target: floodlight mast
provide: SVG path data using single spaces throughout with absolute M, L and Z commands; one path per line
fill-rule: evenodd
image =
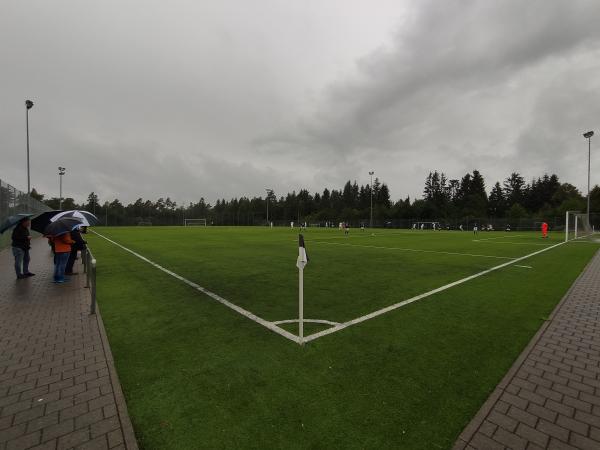
M 26 133 L 27 155 L 27 193 L 29 194 L 31 193 L 30 180 L 30 165 L 29 134 L 29 126 L 28 122 L 29 110 L 33 107 L 34 103 L 30 100 L 25 100 L 26 112 Z
M 59 209 L 62 209 L 62 177 L 65 173 L 66 172 L 66 168 L 58 166 L 59 182 Z
M 370 179 L 370 227 L 372 230 L 373 226 L 373 179 L 374 171 L 369 171 Z
M 591 138 L 594 134 L 594 131 L 589 131 L 583 134 L 584 138 L 588 139 L 588 181 L 587 185 L 588 189 L 587 196 L 587 217 L 588 225 L 590 222 L 590 177 L 591 155 Z
M 270 224 L 269 219 L 269 200 L 270 198 L 273 194 L 273 189 L 267 188 L 265 188 L 266 194 L 267 192 L 266 201 L 266 206 L 267 210 L 266 214 L 267 222 L 267 226 L 271 225 Z

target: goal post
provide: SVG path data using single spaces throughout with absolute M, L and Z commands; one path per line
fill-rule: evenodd
M 207 219 L 205 218 L 199 218 L 187 219 L 188 218 L 184 219 L 184 226 L 207 226 Z
M 590 224 L 589 219 L 587 214 L 576 211 L 567 211 L 565 215 L 565 242 L 578 239 L 579 240 L 584 240 L 592 238 L 594 230 Z

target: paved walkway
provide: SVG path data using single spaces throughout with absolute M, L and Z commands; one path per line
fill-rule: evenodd
M 69 283 L 57 286 L 52 283 L 52 260 L 48 245 L 42 238 L 33 241 L 31 269 L 37 276 L 16 281 L 10 249 L 0 251 L 0 450 L 33 449 L 138 449 L 100 316 L 90 314 L 90 292 L 83 288 L 86 279 L 78 260 L 75 267 L 80 274 L 73 276 Z
M 574 284 L 549 319 L 527 347 L 475 417 L 463 432 L 455 445 L 455 450 L 533 449 L 600 449 L 600 252 L 598 252 L 585 271 Z

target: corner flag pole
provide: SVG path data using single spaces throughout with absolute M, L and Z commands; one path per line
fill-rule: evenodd
M 303 303 L 304 303 L 303 296 L 303 270 L 307 263 L 309 259 L 306 250 L 303 235 L 299 233 L 299 248 L 297 262 L 296 264 L 299 270 L 299 317 L 298 321 L 299 325 L 299 342 L 302 346 L 304 342 L 304 337 L 303 322 L 304 318 Z
M 299 268 L 299 333 L 300 343 L 303 344 L 303 339 L 304 335 L 303 330 L 303 268 Z

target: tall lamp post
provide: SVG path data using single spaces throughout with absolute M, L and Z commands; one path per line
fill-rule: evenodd
M 271 225 L 270 224 L 269 219 L 269 202 L 270 198 L 273 194 L 273 189 L 267 188 L 265 188 L 267 194 L 266 199 L 266 204 L 267 212 L 266 210 L 267 220 L 267 226 Z
M 62 177 L 65 173 L 66 172 L 66 168 L 58 166 L 59 182 L 59 209 L 62 209 Z
M 373 226 L 373 179 L 374 171 L 369 171 L 370 179 L 371 177 L 370 186 L 370 227 L 372 230 Z
M 587 188 L 588 186 L 587 193 L 587 219 L 588 225 L 590 222 L 590 176 L 591 154 L 591 138 L 594 134 L 594 131 L 589 131 L 583 134 L 584 138 L 588 139 L 588 179 Z
M 29 195 L 31 191 L 30 180 L 30 158 L 29 153 L 30 155 L 29 144 L 29 133 L 28 116 L 29 110 L 33 107 L 34 103 L 30 100 L 25 100 L 26 112 L 26 131 L 27 153 L 27 192 Z

